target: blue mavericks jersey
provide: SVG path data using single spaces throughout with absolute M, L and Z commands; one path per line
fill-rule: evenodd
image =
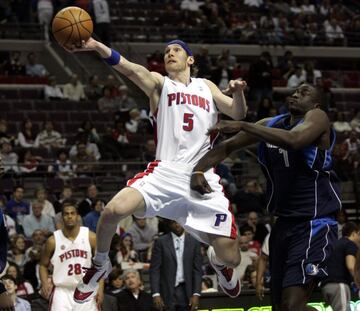
M 300 150 L 283 149 L 268 143 L 261 142 L 258 151 L 258 159 L 262 167 L 267 180 L 267 193 L 268 201 L 267 210 L 277 216 L 288 217 L 300 217 L 308 219 L 312 219 L 334 214 L 341 209 L 340 193 L 336 175 L 332 170 L 332 161 L 331 152 L 335 142 L 335 133 L 332 129 L 331 134 L 331 147 L 326 150 L 321 150 L 315 146 L 310 146 Z M 304 120 L 300 120 L 297 124 L 289 126 L 290 114 L 285 114 L 276 116 L 269 121 L 267 125 L 269 127 L 291 130 L 295 126 Z

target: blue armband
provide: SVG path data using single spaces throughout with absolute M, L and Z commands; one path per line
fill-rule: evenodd
M 119 53 L 116 51 L 112 49 L 111 50 L 111 56 L 107 58 L 103 58 L 104 61 L 108 64 L 112 66 L 119 64 L 121 57 L 120 53 Z

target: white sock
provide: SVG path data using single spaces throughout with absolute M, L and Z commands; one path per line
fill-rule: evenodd
M 107 259 L 108 261 L 108 258 L 109 252 L 97 252 L 96 250 L 93 260 L 96 265 L 102 265 Z

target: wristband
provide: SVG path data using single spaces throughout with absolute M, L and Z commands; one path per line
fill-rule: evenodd
M 196 174 L 200 174 L 204 175 L 204 172 L 200 171 L 193 171 L 191 175 L 191 176 Z
M 119 53 L 113 49 L 111 49 L 111 56 L 107 58 L 103 58 L 104 61 L 111 66 L 113 66 L 119 64 L 121 57 L 120 53 Z

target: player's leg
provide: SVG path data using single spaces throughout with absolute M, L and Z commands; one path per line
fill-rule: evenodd
M 213 247 L 217 260 L 228 267 L 235 268 L 240 264 L 240 259 L 239 242 L 237 237 L 234 239 L 228 237 L 220 236 L 210 235 L 210 245 Z
M 145 212 L 145 202 L 142 194 L 137 190 L 133 188 L 124 188 L 117 194 L 116 194 L 106 206 L 98 222 L 96 235 L 97 237 L 97 247 L 92 266 L 87 270 L 82 280 L 78 285 L 74 293 L 74 300 L 79 303 L 84 303 L 91 300 L 96 294 L 99 285 L 99 281 L 107 277 L 111 270 L 111 264 L 108 258 L 108 254 L 112 238 L 116 231 L 117 225 L 122 218 L 137 212 Z
M 72 311 L 73 309 L 73 305 L 74 303 L 72 297 L 72 291 L 66 288 L 59 287 L 55 287 L 49 299 L 49 308 L 48 310 L 52 311 L 61 310 L 68 311 Z
M 306 311 L 315 310 L 317 309 L 307 306 L 307 303 L 310 297 L 312 292 L 316 286 L 317 282 L 314 280 L 309 283 L 301 286 L 293 286 L 284 288 L 282 292 L 281 311 Z

